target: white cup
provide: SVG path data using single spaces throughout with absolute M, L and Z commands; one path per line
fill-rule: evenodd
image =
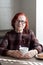
M 20 45 L 19 49 L 22 54 L 26 54 L 28 51 L 28 47 L 21 47 Z

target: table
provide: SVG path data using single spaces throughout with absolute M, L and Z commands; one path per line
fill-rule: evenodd
M 35 58 L 29 59 L 17 59 L 10 57 L 8 57 L 0 56 L 0 61 L 1 65 L 43 65 L 43 60 L 39 60 L 34 57 Z

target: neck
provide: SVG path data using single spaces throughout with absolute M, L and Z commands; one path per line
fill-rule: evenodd
M 23 33 L 23 29 L 22 31 L 19 31 L 15 29 L 16 32 L 19 33 Z

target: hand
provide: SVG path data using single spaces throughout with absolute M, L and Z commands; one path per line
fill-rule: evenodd
M 18 58 L 22 58 L 23 56 L 23 54 L 18 50 L 17 50 L 13 53 L 14 55 L 14 57 Z
M 31 51 L 27 51 L 29 52 L 25 54 L 24 57 L 25 58 L 31 58 L 35 56 L 37 53 L 38 55 L 38 51 L 36 50 L 29 50 Z
M 22 58 L 23 57 L 22 53 L 18 50 L 9 50 L 7 53 L 7 55 L 18 58 Z

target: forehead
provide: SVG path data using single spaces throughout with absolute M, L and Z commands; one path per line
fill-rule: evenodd
M 19 16 L 18 17 L 19 20 L 24 20 L 25 22 L 26 18 L 24 15 L 21 15 Z

